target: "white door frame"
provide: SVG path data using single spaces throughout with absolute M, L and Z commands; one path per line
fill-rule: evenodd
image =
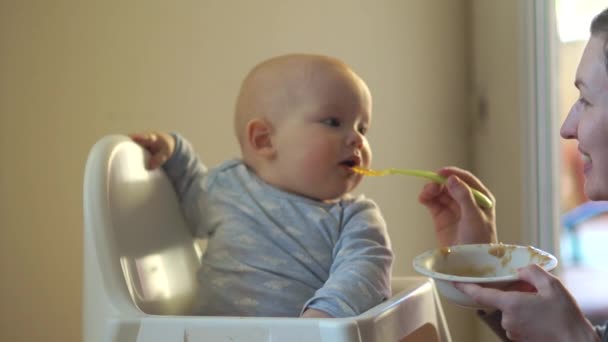
M 522 15 L 522 56 L 521 60 L 522 100 L 521 118 L 522 128 L 522 173 L 523 177 L 522 206 L 522 238 L 525 243 L 535 246 L 559 256 L 559 172 L 559 124 L 555 116 L 556 105 L 554 84 L 556 34 L 555 23 L 555 6 L 553 0 L 520 0 Z

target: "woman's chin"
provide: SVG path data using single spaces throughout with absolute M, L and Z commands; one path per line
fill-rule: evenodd
M 601 182 L 601 184 L 597 184 L 589 179 L 585 183 L 584 192 L 588 199 L 592 201 L 608 201 L 608 182 Z

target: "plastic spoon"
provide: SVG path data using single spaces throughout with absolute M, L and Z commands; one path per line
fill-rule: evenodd
M 377 176 L 394 175 L 396 174 L 413 176 L 425 178 L 437 183 L 442 184 L 446 183 L 446 178 L 432 171 L 409 169 L 400 169 L 392 168 L 380 170 L 374 170 L 355 166 L 351 169 L 357 173 L 368 176 Z M 484 208 L 492 208 L 493 204 L 491 200 L 485 195 L 479 191 L 471 188 L 471 190 L 478 205 Z

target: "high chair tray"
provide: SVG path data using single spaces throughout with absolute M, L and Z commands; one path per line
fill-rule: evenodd
M 447 327 L 432 280 L 420 277 L 402 277 L 394 279 L 392 283 L 395 295 L 386 301 L 358 316 L 347 318 L 321 319 L 287 318 L 173 316 L 142 315 L 137 317 L 108 319 L 106 329 L 108 334 L 103 341 L 124 342 L 128 341 L 145 342 L 200 342 L 204 341 L 231 342 L 258 342 L 283 341 L 304 342 L 325 341 L 329 342 L 422 341 L 451 341 Z

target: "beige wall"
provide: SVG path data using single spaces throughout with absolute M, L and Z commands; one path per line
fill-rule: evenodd
M 586 44 L 586 41 L 572 41 L 574 42 L 558 43 L 556 48 L 558 57 L 556 74 L 558 99 L 557 109 L 559 116 L 560 124 L 564 120 L 572 105 L 579 98 L 579 93 L 577 89 L 574 85 L 576 70 Z
M 522 4 L 530 0 L 512 1 L 501 1 L 473 0 L 471 16 L 472 30 L 472 77 L 473 151 L 472 169 L 492 191 L 496 197 L 497 223 L 499 241 L 506 243 L 525 244 L 523 233 L 525 223 L 524 201 L 522 151 L 526 128 L 521 112 L 525 105 L 522 90 L 526 88 L 526 77 L 523 73 L 525 63 L 522 38 L 523 34 Z M 477 321 L 477 335 L 475 340 L 487 342 L 499 340 L 484 323 Z M 479 109 L 480 101 L 485 101 L 484 110 Z M 542 1 L 538 1 L 537 5 L 541 5 Z
M 344 59 L 366 79 L 374 95 L 375 117 L 370 136 L 377 167 L 396 166 L 434 169 L 446 164 L 469 167 L 470 132 L 466 123 L 469 96 L 467 30 L 468 1 L 408 0 L 211 1 L 0 1 L 0 247 L 1 280 L 0 285 L 0 341 L 79 341 L 81 337 L 82 217 L 82 182 L 84 166 L 89 147 L 104 134 L 154 129 L 179 131 L 191 139 L 203 159 L 211 166 L 237 153 L 231 129 L 232 104 L 240 80 L 250 67 L 262 59 L 279 54 L 297 51 L 329 54 Z M 423 182 L 408 178 L 368 179 L 360 190 L 379 201 L 388 222 L 396 254 L 395 275 L 414 274 L 410 264 L 414 256 L 435 245 L 428 216 L 416 199 Z M 469 311 L 448 306 L 448 321 L 455 341 L 472 341 L 473 320 Z

